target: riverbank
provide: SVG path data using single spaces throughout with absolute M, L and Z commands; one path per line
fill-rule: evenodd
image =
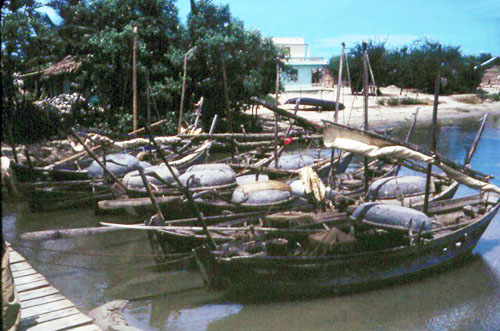
M 381 127 L 407 124 L 412 114 L 418 109 L 418 123 L 432 122 L 433 95 L 405 91 L 400 95 L 400 89 L 392 85 L 392 87 L 381 88 L 382 96 L 378 97 L 370 96 L 368 105 L 369 113 L 369 122 L 371 126 Z M 500 101 L 494 102 L 490 100 L 481 101 L 475 94 L 460 94 L 462 95 L 439 96 L 438 120 L 442 123 L 448 123 L 466 118 L 480 117 L 486 113 L 493 115 L 500 114 Z M 340 101 L 346 108 L 340 112 L 338 117 L 341 124 L 357 126 L 362 125 L 364 121 L 364 103 L 362 95 L 351 95 L 350 90 L 346 88 L 341 91 Z M 332 89 L 327 91 L 307 92 L 290 92 L 279 94 L 280 107 L 290 111 L 294 111 L 295 105 L 284 104 L 287 99 L 299 97 L 308 97 L 334 101 L 336 97 L 336 91 Z M 334 120 L 334 111 L 317 111 L 312 108 L 306 111 L 300 109 L 296 114 L 319 124 L 324 120 Z M 263 107 L 257 107 L 257 117 L 264 122 L 266 128 L 274 124 L 274 113 Z M 391 106 L 387 104 L 396 99 L 400 100 L 417 100 L 420 104 Z M 489 89 L 490 93 L 500 93 L 500 87 Z M 288 122 L 281 122 L 280 127 L 288 126 Z

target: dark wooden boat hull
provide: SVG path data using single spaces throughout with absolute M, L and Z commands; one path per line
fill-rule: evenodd
M 335 110 L 336 104 L 336 102 L 334 101 L 325 100 L 313 98 L 292 98 L 285 101 L 285 104 L 296 104 L 297 100 L 300 99 L 299 105 L 303 105 L 320 107 L 324 110 Z M 339 103 L 339 110 L 341 110 L 345 109 L 345 106 L 341 103 Z
M 11 163 L 11 168 L 13 169 L 14 175 L 17 180 L 21 182 L 32 182 L 40 180 L 53 180 L 57 181 L 74 180 L 83 180 L 88 179 L 86 171 L 75 170 L 59 169 L 46 169 L 34 167 L 30 167 L 22 164 Z
M 420 245 L 407 246 L 381 251 L 352 254 L 315 257 L 293 257 L 281 256 L 217 258 L 204 246 L 195 250 L 195 254 L 202 276 L 209 287 L 216 289 L 224 289 L 235 292 L 248 291 L 252 293 L 281 296 L 285 294 L 298 295 L 313 295 L 361 289 L 403 278 L 453 262 L 472 251 L 489 224 L 500 208 L 498 202 L 495 207 L 476 221 L 447 235 Z

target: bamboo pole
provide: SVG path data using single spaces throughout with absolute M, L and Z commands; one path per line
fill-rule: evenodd
M 198 126 L 199 119 L 201 115 L 203 108 L 204 99 L 205 98 L 201 97 L 199 102 L 197 106 L 197 111 L 195 121 L 193 127 L 193 129 L 196 129 Z
M 413 133 L 415 126 L 416 128 L 417 118 L 419 109 L 418 107 L 413 115 L 413 121 L 407 133 L 407 135 L 405 139 L 406 142 L 410 142 L 409 141 Z M 395 171 L 395 175 L 396 177 L 402 167 L 402 163 L 401 163 L 396 167 Z
M 133 130 L 136 131 L 137 129 L 137 37 L 138 27 L 134 24 L 133 31 Z
M 167 121 L 168 120 L 163 119 L 151 124 L 150 127 L 153 127 L 163 123 Z M 127 134 L 129 135 L 133 135 L 140 132 L 145 131 L 144 127 L 133 131 Z
M 437 153 L 437 122 L 439 95 L 441 75 L 441 65 L 440 61 L 441 51 L 441 44 L 438 47 L 437 71 L 435 80 L 434 99 L 433 107 L 432 126 L 432 142 L 431 149 L 433 153 Z M 430 162 L 427 167 L 426 182 L 426 186 L 425 191 L 423 212 L 426 213 L 428 212 L 429 199 L 430 195 L 430 189 L 432 169 L 432 165 Z
M 362 47 L 363 45 L 363 82 L 364 104 L 364 130 L 367 131 L 369 130 L 368 121 L 368 62 L 367 43 L 363 41 Z M 364 156 L 364 193 L 366 194 L 368 191 L 369 182 L 368 173 L 368 159 Z
M 158 151 L 159 155 L 163 162 L 167 167 L 172 175 L 175 181 L 184 195 L 187 199 L 189 204 L 195 212 L 197 217 L 201 224 L 207 236 L 208 241 L 211 248 L 215 250 L 218 248 L 208 229 L 202 213 L 200 211 L 189 190 L 189 188 L 186 188 L 181 182 L 178 177 L 174 172 L 170 164 L 167 160 L 161 148 L 156 142 L 153 137 L 150 129 L 146 125 L 146 131 L 151 142 L 155 147 Z
M 340 90 L 342 79 L 343 61 L 345 48 L 345 44 L 346 43 L 342 42 L 341 56 L 340 59 L 338 76 L 337 87 L 336 102 L 335 107 L 334 122 L 337 123 L 338 121 L 338 116 L 340 97 Z
M 70 132 L 75 138 L 84 148 L 91 157 L 102 167 L 104 172 L 111 177 L 113 181 L 117 184 L 126 192 L 128 191 L 124 184 L 112 173 L 106 168 L 106 167 L 92 151 L 88 148 L 77 134 L 72 130 Z
M 188 60 L 189 58 L 196 48 L 196 46 L 187 51 L 184 56 L 182 86 L 181 97 L 179 114 L 178 129 L 179 134 L 181 129 L 182 124 L 183 112 L 185 96 L 186 84 L 187 74 Z
M 233 133 L 233 129 L 232 116 L 230 109 L 230 105 L 228 87 L 226 68 L 224 54 L 221 54 L 221 62 L 223 79 L 224 93 L 225 105 L 226 117 L 228 121 L 228 129 L 230 133 Z
M 252 101 L 260 105 L 265 107 L 274 112 L 285 117 L 290 118 L 295 120 L 297 125 L 302 127 L 308 130 L 317 131 L 321 130 L 322 126 L 315 123 L 295 114 L 289 112 L 276 106 L 272 105 L 261 99 L 256 97 L 252 97 Z
M 163 222 L 165 220 L 164 216 L 162 212 L 159 204 L 156 198 L 155 198 L 148 180 L 142 167 L 138 168 L 139 173 L 147 191 L 147 192 L 152 204 L 156 210 L 157 214 Z
M 148 71 L 146 68 L 145 72 L 146 84 L 146 101 L 147 121 L 147 125 L 150 126 L 151 126 L 151 112 L 150 101 L 149 82 L 148 75 Z
M 471 147 L 466 156 L 464 163 L 464 165 L 468 165 L 470 163 L 475 152 L 480 139 L 484 130 L 484 129 L 488 115 L 489 114 L 485 114 L 482 119 L 481 124 L 479 130 Z
M 274 154 L 275 168 L 278 168 L 278 116 L 275 112 L 274 116 L 275 118 L 274 139 Z M 279 64 L 277 61 L 276 66 L 276 73 L 275 92 L 276 106 L 280 105 L 279 104 L 278 96 L 279 92 Z

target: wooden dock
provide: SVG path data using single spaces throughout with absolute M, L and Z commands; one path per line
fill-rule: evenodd
M 21 306 L 21 313 L 20 330 L 71 330 L 88 331 L 101 330 L 97 325 L 93 324 L 93 320 L 78 310 L 72 302 L 65 297 L 56 289 L 50 285 L 43 275 L 39 274 L 26 260 L 23 256 L 13 250 L 9 244 L 10 256 L 10 264 L 19 299 Z

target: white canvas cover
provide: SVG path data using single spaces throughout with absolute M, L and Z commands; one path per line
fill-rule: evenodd
M 475 189 L 486 191 L 492 191 L 500 194 L 500 188 L 490 183 L 478 180 L 468 175 L 457 169 L 453 169 L 434 158 L 400 145 L 392 145 L 392 143 L 378 138 L 372 137 L 340 127 L 329 126 L 325 128 L 323 136 L 325 147 L 341 149 L 368 157 L 373 158 L 378 158 L 382 157 L 402 159 L 410 159 L 426 163 L 434 164 L 440 168 L 452 179 L 460 183 Z

